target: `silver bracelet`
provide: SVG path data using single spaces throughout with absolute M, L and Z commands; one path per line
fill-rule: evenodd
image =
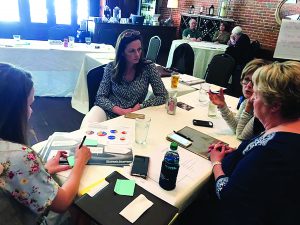
M 214 166 L 218 165 L 222 165 L 223 164 L 219 161 L 215 161 L 213 162 L 212 163 L 212 168 L 213 170 Z

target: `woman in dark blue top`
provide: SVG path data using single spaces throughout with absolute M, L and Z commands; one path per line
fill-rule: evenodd
M 215 212 L 216 224 L 228 224 L 232 225 L 237 224 L 256 224 L 277 225 L 299 224 L 300 200 L 299 190 L 300 168 L 299 162 L 300 154 L 300 63 L 289 61 L 282 63 L 275 63 L 263 67 L 257 70 L 253 76 L 254 88 L 254 114 L 264 126 L 266 131 L 259 136 L 251 140 L 243 142 L 236 151 L 220 143 L 210 147 L 211 153 L 211 158 L 215 180 L 216 195 L 219 199 L 218 204 L 220 208 Z

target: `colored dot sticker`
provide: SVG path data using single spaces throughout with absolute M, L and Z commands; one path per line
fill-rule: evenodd
M 123 134 L 127 134 L 127 132 L 125 131 L 120 132 Z
M 99 136 L 106 136 L 107 134 L 107 133 L 103 131 L 104 132 L 101 131 L 96 134 Z
M 125 137 L 121 137 L 120 140 L 123 141 L 127 139 Z
M 117 133 L 117 130 L 110 130 L 111 133 Z
M 91 135 L 94 134 L 94 131 L 89 130 L 87 131 L 86 132 L 87 135 Z
M 108 139 L 113 140 L 116 138 L 115 136 L 111 135 L 112 136 L 108 136 Z

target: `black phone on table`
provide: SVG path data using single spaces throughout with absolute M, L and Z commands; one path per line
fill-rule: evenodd
M 213 127 L 213 123 L 210 121 L 201 120 L 193 119 L 193 125 L 198 126 L 210 127 L 211 129 Z
M 133 166 L 132 164 L 131 174 L 132 176 L 136 176 L 140 177 L 145 178 L 147 177 L 149 161 L 149 157 L 145 156 L 143 156 L 135 155 L 134 157 Z

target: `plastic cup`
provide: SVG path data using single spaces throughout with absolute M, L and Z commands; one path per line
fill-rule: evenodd
M 171 88 L 177 88 L 179 83 L 179 79 L 180 75 L 178 74 L 172 74 L 171 79 Z
M 68 47 L 72 47 L 70 48 L 74 47 L 75 37 L 71 36 L 68 37 L 69 40 Z
M 150 117 L 146 117 L 143 119 L 136 118 L 135 121 L 135 142 L 139 144 L 146 144 L 146 140 L 147 138 L 150 125 L 151 119 Z

